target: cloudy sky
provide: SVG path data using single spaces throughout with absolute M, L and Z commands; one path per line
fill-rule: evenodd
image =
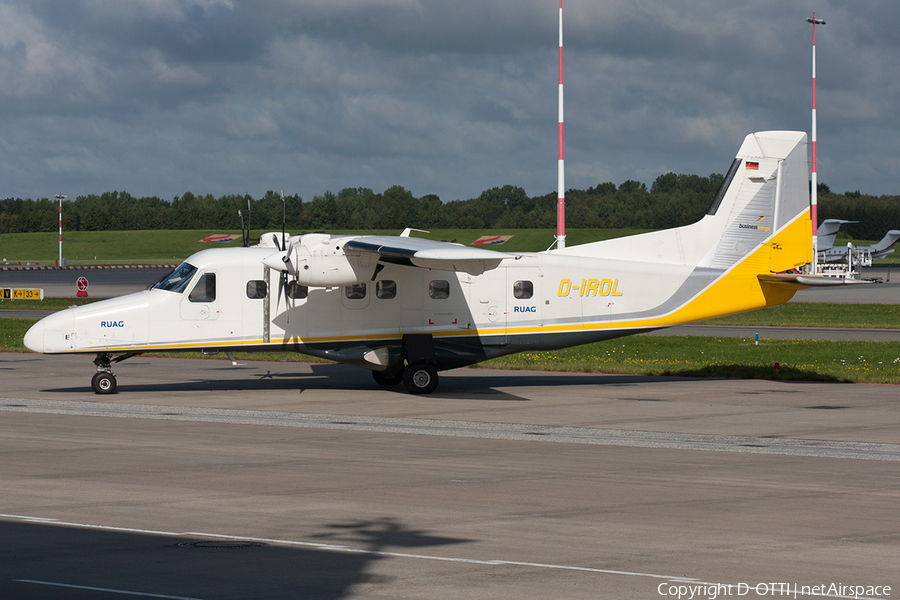
M 368 187 L 378 192 L 398 184 L 418 195 L 437 194 L 442 200 L 469 199 L 494 186 L 517 185 L 536 196 L 556 189 L 558 6 L 557 0 L 143 0 L 0 0 L 0 198 L 70 196 L 115 190 L 170 199 L 185 192 L 260 196 L 268 189 L 300 194 L 304 199 L 348 187 Z M 665 171 L 705 175 L 725 172 L 746 133 L 768 129 L 810 130 L 812 27 L 804 21 L 815 10 L 828 24 L 817 28 L 819 179 L 835 190 L 900 195 L 900 3 L 895 0 L 565 0 L 566 154 L 568 188 L 635 179 L 649 184 Z

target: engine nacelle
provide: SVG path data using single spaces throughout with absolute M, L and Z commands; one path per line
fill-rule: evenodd
M 344 241 L 353 238 L 335 237 L 323 234 L 307 234 L 300 237 L 297 244 L 290 246 L 286 251 L 273 254 L 262 262 L 273 269 L 290 273 L 302 285 L 310 287 L 333 287 L 358 284 L 372 279 L 379 257 L 375 253 L 354 251 L 346 252 L 343 246 Z

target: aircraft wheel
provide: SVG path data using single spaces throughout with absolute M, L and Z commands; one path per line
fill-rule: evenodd
M 408 366 L 404 372 L 403 377 L 404 385 L 411 394 L 429 394 L 435 390 L 438 384 L 438 375 L 436 370 L 431 364 L 420 362 Z
M 97 372 L 92 379 L 92 389 L 97 394 L 111 394 L 115 392 L 117 385 L 115 376 L 110 373 L 102 372 Z
M 372 371 L 373 378 L 379 385 L 386 386 L 391 386 L 399 384 L 403 381 L 403 369 L 395 372 L 393 371 Z

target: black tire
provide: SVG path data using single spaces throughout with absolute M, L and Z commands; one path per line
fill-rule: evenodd
M 117 385 L 116 377 L 110 373 L 102 372 L 98 372 L 93 376 L 91 384 L 93 391 L 97 394 L 111 394 L 115 392 Z
M 438 375 L 436 370 L 431 364 L 420 362 L 408 366 L 404 372 L 403 379 L 404 385 L 411 394 L 430 394 L 435 390 L 438 384 Z
M 403 380 L 403 371 L 402 369 L 398 371 L 372 371 L 373 378 L 379 385 L 386 386 L 391 386 L 400 384 Z

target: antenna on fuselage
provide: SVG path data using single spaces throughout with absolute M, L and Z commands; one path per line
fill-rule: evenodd
M 241 211 L 239 208 L 238 215 L 241 223 L 242 241 L 242 247 L 248 247 L 247 238 L 245 234 L 245 229 L 243 216 Z

